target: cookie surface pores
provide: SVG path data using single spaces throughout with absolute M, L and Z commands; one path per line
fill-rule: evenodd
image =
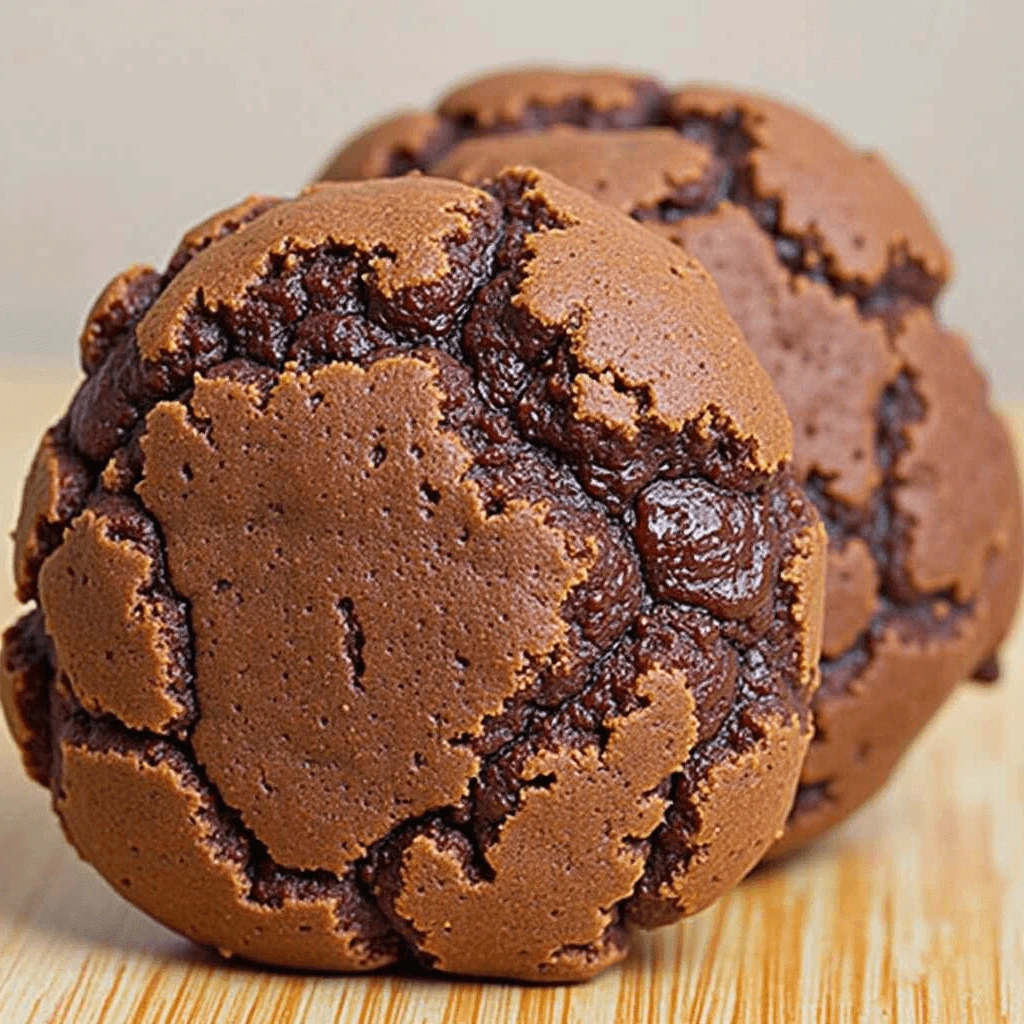
M 15 552 L 20 595 L 38 604 L 4 636 L 3 704 L 31 775 L 53 789 L 55 807 L 74 846 L 129 900 L 186 936 L 256 960 L 307 968 L 366 970 L 412 957 L 439 970 L 542 980 L 585 978 L 624 955 L 629 925 L 653 925 L 703 908 L 747 872 L 782 828 L 809 739 L 824 578 L 824 529 L 787 469 L 791 430 L 780 401 L 700 268 L 677 249 L 582 194 L 536 172 L 507 172 L 486 191 L 427 177 L 317 187 L 291 202 L 253 198 L 190 231 L 164 273 L 133 267 L 103 292 L 82 335 L 84 379 L 65 416 L 45 437 L 26 487 Z
M 821 687 L 814 703 L 817 729 L 786 835 L 772 852 L 776 855 L 800 845 L 848 815 L 881 786 L 908 745 L 960 679 L 993 671 L 993 655 L 1009 628 L 1020 590 L 1022 533 L 1019 486 L 1007 432 L 988 406 L 987 386 L 962 338 L 939 324 L 932 307 L 951 271 L 945 248 L 912 194 L 877 156 L 855 151 L 822 124 L 778 102 L 721 88 L 689 87 L 673 92 L 637 75 L 526 70 L 482 79 L 458 89 L 418 121 L 420 134 L 407 132 L 399 118 L 371 128 L 341 150 L 323 173 L 329 179 L 417 169 L 470 182 L 484 182 L 511 164 L 541 167 L 626 213 L 695 256 L 713 275 L 727 307 L 777 386 L 794 421 L 794 470 L 829 526 L 830 546 Z

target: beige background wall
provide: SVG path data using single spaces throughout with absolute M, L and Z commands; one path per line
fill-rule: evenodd
M 313 172 L 336 140 L 365 120 L 399 105 L 424 104 L 450 83 L 493 63 L 550 60 L 623 63 L 661 73 L 671 80 L 706 78 L 735 81 L 777 92 L 825 114 L 853 140 L 882 149 L 925 197 L 957 258 L 960 273 L 945 302 L 947 317 L 969 330 L 1002 398 L 1024 398 L 1024 361 L 1018 340 L 1024 320 L 1024 184 L 1024 75 L 1018 47 L 1024 30 L 1024 6 L 1016 0 L 761 0 L 604 3 L 521 0 L 506 4 L 396 1 L 348 3 L 331 0 L 232 3 L 0 0 L 0 357 L 69 364 L 82 315 L 99 287 L 127 262 L 162 262 L 184 227 L 249 191 L 292 192 Z

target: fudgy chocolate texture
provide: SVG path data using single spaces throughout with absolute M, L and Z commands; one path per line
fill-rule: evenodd
M 411 958 L 439 970 L 542 980 L 585 978 L 624 955 L 629 925 L 651 925 L 702 909 L 749 870 L 783 827 L 807 747 L 821 627 L 825 533 L 787 466 L 791 429 L 780 400 L 699 266 L 677 248 L 556 180 L 529 171 L 500 174 L 486 191 L 427 177 L 317 187 L 294 201 L 250 200 L 191 231 L 163 274 L 136 266 L 107 287 L 81 338 L 86 377 L 63 420 L 46 435 L 27 483 L 15 542 L 19 595 L 38 604 L 4 636 L 2 688 L 5 711 L 31 774 L 50 788 L 69 840 L 121 893 L 158 919 L 199 941 L 261 961 L 307 968 L 365 970 Z
M 787 832 L 773 854 L 795 848 L 848 815 L 881 786 L 911 741 L 961 677 L 991 677 L 995 651 L 1010 625 L 1020 589 L 1022 532 L 1019 489 L 1008 435 L 988 407 L 987 387 L 962 339 L 938 324 L 932 307 L 951 270 L 945 249 L 913 195 L 876 155 L 857 152 L 817 121 L 776 102 L 724 89 L 689 87 L 671 93 L 652 80 L 623 74 L 547 71 L 507 72 L 463 87 L 441 102 L 436 113 L 405 115 L 371 128 L 339 152 L 322 176 L 348 178 L 418 169 L 471 182 L 485 181 L 508 165 L 534 164 L 601 199 L 684 247 L 710 270 L 727 305 L 782 394 L 794 423 L 796 473 L 827 522 L 830 540 L 822 684 L 815 702 L 817 729 Z

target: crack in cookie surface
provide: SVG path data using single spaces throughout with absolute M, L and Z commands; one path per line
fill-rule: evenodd
M 407 955 L 400 940 L 359 887 L 353 871 L 342 879 L 325 871 L 298 871 L 275 864 L 261 843 L 221 801 L 188 743 L 130 729 L 109 716 L 89 716 L 59 684 L 54 697 L 53 734 L 59 754 L 54 763 L 54 804 L 75 846 L 119 892 L 159 919 L 168 919 L 168 898 L 178 903 L 171 915 L 175 927 L 197 942 L 220 946 L 228 952 L 305 969 L 366 970 L 390 964 Z M 119 835 L 120 842 L 110 843 L 109 835 Z

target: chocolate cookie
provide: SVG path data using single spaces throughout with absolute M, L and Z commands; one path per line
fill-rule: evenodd
M 191 231 L 164 273 L 136 266 L 113 281 L 93 308 L 81 340 L 86 379 L 41 447 L 27 484 L 15 543 L 19 598 L 38 603 L 4 638 L 3 704 L 31 775 L 52 788 L 55 808 L 76 848 L 130 901 L 191 938 L 261 961 L 307 968 L 365 970 L 412 957 L 438 970 L 545 980 L 585 978 L 623 956 L 629 925 L 651 926 L 703 908 L 751 869 L 784 825 L 810 735 L 824 583 L 825 530 L 787 467 L 792 431 L 780 400 L 697 262 L 614 211 L 540 173 L 502 173 L 485 191 L 426 177 L 317 187 L 294 201 L 250 200 Z
M 847 816 L 882 785 L 911 741 L 962 677 L 995 675 L 995 651 L 1008 630 L 1019 595 L 1022 556 L 1020 495 L 1011 447 L 1003 427 L 989 409 L 987 385 L 962 338 L 940 325 L 933 306 L 951 271 L 945 249 L 913 195 L 876 155 L 858 153 L 813 118 L 768 99 L 723 89 L 684 88 L 672 94 L 650 79 L 606 72 L 522 71 L 485 78 L 449 94 L 434 113 L 402 115 L 372 128 L 342 149 L 323 174 L 328 178 L 353 178 L 420 169 L 469 181 L 484 180 L 509 164 L 532 164 L 561 176 L 683 246 L 712 272 L 727 306 L 778 386 L 795 425 L 795 470 L 827 523 L 830 541 L 822 681 L 814 706 L 817 728 L 787 832 L 773 854 L 795 848 Z

